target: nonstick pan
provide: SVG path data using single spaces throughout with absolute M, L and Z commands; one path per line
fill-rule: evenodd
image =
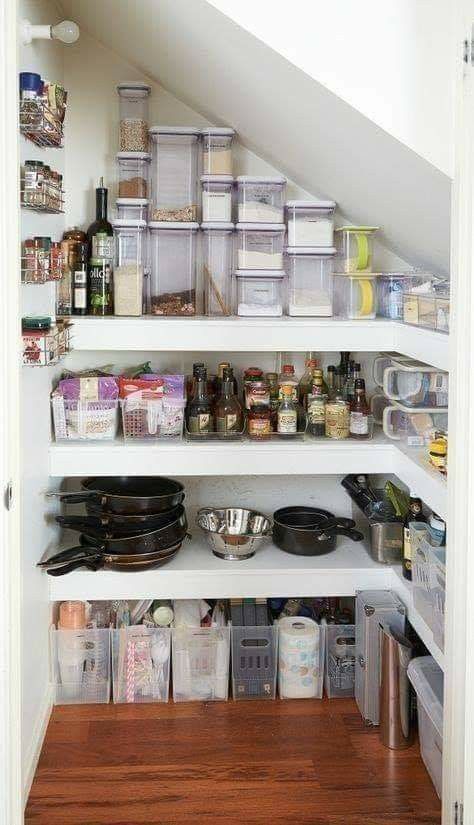
M 101 513 L 100 509 L 96 510 L 94 515 L 80 516 L 56 516 L 56 520 L 62 527 L 82 532 L 99 539 L 114 537 L 124 537 L 143 533 L 173 524 L 179 519 L 183 519 L 185 512 L 181 504 L 171 510 L 153 515 L 135 516 L 124 516 L 112 514 Z
M 363 534 L 355 529 L 355 522 L 350 519 L 335 516 L 329 512 L 318 508 L 294 506 L 279 509 L 274 513 L 273 538 L 274 543 L 281 549 L 289 553 L 296 555 L 314 556 L 326 554 L 336 549 L 337 535 L 343 535 L 355 541 L 363 540 Z
M 93 477 L 84 479 L 81 484 L 82 492 L 72 493 L 55 493 L 63 503 L 91 503 L 99 506 L 105 512 L 109 514 L 135 515 L 156 514 L 170 509 L 182 503 L 184 499 L 184 486 L 177 481 L 163 477 L 155 476 L 145 477 Z
M 81 548 L 82 554 L 78 555 L 77 548 L 71 548 L 74 552 L 74 556 L 68 556 L 69 551 L 63 551 L 62 558 L 59 562 L 54 563 L 52 559 L 39 565 L 45 567 L 48 574 L 55 577 L 67 574 L 83 567 L 93 571 L 108 569 L 120 572 L 140 572 L 154 569 L 170 561 L 178 553 L 181 543 L 159 553 L 153 553 L 132 557 L 117 556 L 113 554 L 106 554 L 94 553 L 85 548 Z

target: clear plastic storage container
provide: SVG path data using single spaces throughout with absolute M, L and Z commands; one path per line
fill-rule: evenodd
M 173 697 L 175 702 L 186 701 L 201 701 L 228 700 L 230 644 L 230 627 L 199 628 L 179 627 L 172 630 Z
M 283 255 L 285 228 L 283 224 L 269 224 L 265 226 L 254 223 L 238 223 L 236 227 L 237 231 L 237 268 L 242 269 L 250 269 L 261 270 L 272 269 L 279 270 L 283 269 Z
M 345 698 L 354 696 L 355 686 L 355 625 L 345 625 L 341 626 L 329 624 L 325 628 L 326 640 L 325 687 L 328 698 Z
M 124 82 L 117 86 L 120 102 L 120 152 L 147 152 L 148 148 L 148 101 L 151 88 L 148 84 L 137 82 Z
M 418 721 L 421 756 L 439 797 L 442 795 L 442 764 L 443 742 L 443 673 L 431 656 L 413 658 L 408 667 L 408 677 L 417 694 Z
M 413 276 L 405 272 L 406 273 L 379 273 L 377 282 L 378 300 L 378 316 L 385 317 L 394 320 L 403 320 L 403 293 L 412 287 L 414 280 Z
M 198 224 L 184 222 L 151 222 L 149 226 L 150 232 L 150 263 L 151 267 L 150 288 L 150 311 L 153 315 L 164 316 L 186 316 L 195 315 L 197 311 L 196 298 L 196 245 Z
M 237 285 L 237 316 L 258 316 L 277 317 L 283 315 L 283 306 L 284 300 L 283 289 L 285 272 L 276 270 L 237 270 L 235 273 Z
M 266 626 L 244 627 L 231 626 L 232 654 L 232 675 L 233 699 L 275 699 L 278 664 L 277 654 L 278 640 L 278 629 L 277 625 Z
M 284 223 L 284 198 L 286 183 L 286 179 L 280 176 L 270 177 L 239 176 L 237 180 L 238 194 L 238 221 L 249 223 Z
M 324 626 L 319 625 L 310 618 L 298 616 L 283 617 L 278 621 L 279 635 L 278 675 L 279 694 L 281 699 L 301 699 L 322 698 L 324 679 L 324 661 L 325 641 Z
M 403 319 L 404 323 L 442 332 L 449 332 L 450 297 L 448 291 L 444 290 L 440 292 L 432 291 L 418 292 L 412 289 L 403 294 Z
M 394 440 L 403 441 L 407 447 L 419 447 L 428 446 L 437 431 L 448 432 L 448 413 L 435 408 L 414 409 L 403 405 L 398 402 L 393 402 L 383 409 L 383 430 L 388 437 Z
M 228 316 L 232 314 L 232 285 L 234 224 L 230 223 L 214 223 L 210 222 L 201 224 L 202 234 L 203 280 L 204 311 L 207 316 Z
M 114 314 L 118 316 L 140 316 L 143 311 L 143 300 L 146 254 L 147 225 L 145 221 L 118 220 L 113 222 L 115 254 L 114 275 L 113 281 L 114 289 Z
M 142 625 L 121 628 L 112 632 L 113 702 L 119 703 L 168 702 L 171 650 L 171 630 L 167 628 L 150 628 Z
M 288 262 L 288 315 L 293 316 L 314 316 L 325 317 L 332 316 L 333 310 L 333 257 L 335 252 L 335 248 L 308 247 L 304 248 L 288 247 L 286 251 Z
M 116 437 L 118 426 L 118 400 L 113 399 L 107 400 L 80 400 L 66 399 L 58 393 L 54 393 L 51 399 L 55 437 L 56 441 L 81 440 L 112 440 Z
M 378 387 L 382 387 L 383 385 L 384 372 L 386 368 L 393 366 L 401 365 L 407 362 L 411 362 L 413 360 L 408 356 L 403 356 L 396 352 L 383 352 L 374 359 L 373 366 L 373 378 L 375 383 Z
M 125 198 L 142 199 L 148 197 L 148 188 L 149 170 L 151 155 L 145 152 L 119 152 L 116 157 L 119 177 L 118 192 L 119 198 Z
M 425 407 L 446 408 L 448 404 L 449 374 L 421 362 L 407 360 L 402 364 L 390 365 L 384 370 L 383 381 L 383 389 L 388 399 L 400 401 L 405 406 L 420 408 Z
M 302 201 L 294 200 L 286 202 L 286 212 L 288 227 L 288 246 L 293 247 L 333 247 L 334 239 L 334 215 L 336 204 L 332 201 Z
M 219 176 L 209 175 L 201 175 L 202 195 L 202 222 L 231 222 L 232 218 L 232 200 L 233 180 L 232 176 L 224 175 Z
M 420 530 L 420 539 L 416 541 L 415 523 L 410 526 L 410 532 L 414 534 L 414 545 L 412 541 L 412 573 L 414 606 L 431 630 L 440 648 L 444 648 L 444 610 L 445 588 L 446 552 L 445 547 L 438 547 L 431 544 L 428 528 L 424 533 Z
M 119 220 L 143 220 L 146 222 L 148 218 L 148 210 L 149 200 L 145 198 L 119 198 L 116 200 L 117 216 Z
M 86 629 L 76 630 L 51 628 L 51 643 L 52 680 L 55 687 L 55 704 L 108 703 L 110 698 L 110 629 Z
M 335 234 L 336 240 L 337 255 L 336 262 L 336 271 L 348 274 L 355 273 L 372 272 L 373 248 L 373 235 L 380 227 L 352 226 L 346 226 L 337 229 Z
M 149 130 L 152 143 L 151 187 L 152 191 L 151 220 L 179 222 L 186 221 L 196 221 L 198 217 L 198 193 L 197 189 L 198 171 L 199 130 L 194 128 L 180 127 L 154 127 Z
M 336 274 L 334 278 L 334 314 L 343 318 L 356 320 L 367 320 L 376 318 L 377 308 L 377 290 L 376 286 L 377 276 L 372 274 L 362 275 L 348 275 Z
M 232 175 L 232 143 L 236 132 L 231 127 L 212 127 L 202 130 L 203 156 L 203 173 L 207 175 Z M 204 220 L 212 220 L 212 218 L 204 218 Z

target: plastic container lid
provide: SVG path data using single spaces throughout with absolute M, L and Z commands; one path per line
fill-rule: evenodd
M 201 223 L 201 229 L 205 231 L 208 230 L 223 230 L 230 231 L 234 229 L 234 224 L 230 222 L 219 222 L 216 221 L 212 222 L 205 222 Z
M 370 233 L 376 231 L 381 228 L 377 226 L 357 226 L 349 225 L 340 227 L 335 230 L 336 232 L 340 232 L 344 231 L 356 233 Z
M 293 208 L 316 209 L 314 210 L 323 209 L 336 209 L 336 204 L 334 201 L 326 200 L 302 201 L 304 200 L 290 200 L 285 203 L 286 208 Z
M 282 270 L 260 270 L 238 269 L 234 273 L 237 278 L 271 278 L 279 280 L 285 278 L 285 272 Z
M 434 726 L 439 736 L 442 737 L 443 731 L 443 672 L 436 663 L 433 657 L 429 656 L 414 658 L 408 666 L 408 677 L 416 692 L 419 700 Z
M 379 274 L 371 272 L 351 272 L 345 273 L 335 272 L 333 276 L 339 276 L 347 279 L 364 280 L 373 280 L 377 278 Z
M 116 198 L 116 206 L 147 206 L 149 203 L 149 199 L 135 198 Z
M 309 255 L 325 257 L 330 257 L 335 255 L 336 251 L 335 247 L 286 247 L 286 253 L 289 255 L 298 256 Z
M 219 175 L 205 174 L 200 177 L 200 181 L 203 183 L 212 183 L 233 184 L 234 180 L 233 176 L 225 174 Z
M 145 91 L 149 94 L 151 91 L 151 86 L 142 82 L 134 81 L 127 82 L 122 82 L 118 84 L 116 88 L 119 93 L 122 90 Z
M 146 152 L 124 152 L 126 151 L 117 153 L 116 158 L 118 160 L 147 160 L 145 161 L 151 160 L 151 154 Z
M 249 176 L 243 175 L 236 178 L 238 183 L 277 184 L 286 184 L 286 179 L 282 176 Z
M 239 231 L 249 230 L 260 231 L 282 231 L 286 229 L 285 223 L 256 223 L 238 222 L 236 225 L 236 229 Z
M 117 219 L 112 221 L 112 225 L 114 229 L 123 228 L 129 228 L 142 229 L 146 228 L 147 224 L 146 220 L 140 219 Z
M 209 127 L 201 130 L 201 135 L 216 136 L 234 136 L 236 133 L 234 129 L 230 127 Z
M 174 127 L 170 126 L 154 126 L 149 129 L 149 133 L 152 135 L 156 134 L 169 135 L 192 135 L 197 136 L 201 133 L 199 129 L 194 127 L 182 127 L 178 126 Z
M 188 222 L 184 221 L 180 222 L 155 221 L 147 223 L 150 229 L 160 229 L 181 230 L 179 229 L 195 230 L 199 229 L 199 224 L 196 222 Z

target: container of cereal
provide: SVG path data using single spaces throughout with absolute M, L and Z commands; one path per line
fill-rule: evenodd
M 149 85 L 138 82 L 123 82 L 117 86 L 120 102 L 120 152 L 147 152 L 148 148 L 148 101 L 151 89 Z
M 200 130 L 190 127 L 154 127 L 149 130 L 152 144 L 151 182 L 152 194 L 151 217 L 152 221 L 192 222 L 197 220 L 198 210 L 198 195 L 197 191 L 198 171 L 198 154 Z

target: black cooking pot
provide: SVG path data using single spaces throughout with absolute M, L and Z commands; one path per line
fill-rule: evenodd
M 182 519 L 185 512 L 182 504 L 170 510 L 153 515 L 133 516 L 125 516 L 103 513 L 98 508 L 94 515 L 80 516 L 56 516 L 56 521 L 64 528 L 75 530 L 96 538 L 100 540 L 114 537 L 118 538 L 148 532 L 172 524 L 179 519 Z
M 71 504 L 90 503 L 100 507 L 102 511 L 109 514 L 136 515 L 155 514 L 172 509 L 182 503 L 184 499 L 184 486 L 177 481 L 163 477 L 151 476 L 149 477 L 93 477 L 83 480 L 81 484 L 82 492 L 72 493 L 57 493 L 51 494 L 59 497 L 62 502 Z
M 294 555 L 315 556 L 326 554 L 336 549 L 337 535 L 343 535 L 355 541 L 360 541 L 364 538 L 362 533 L 354 529 L 356 523 L 351 519 L 336 517 L 330 512 L 317 508 L 297 506 L 278 509 L 273 516 L 273 542 L 281 549 Z
M 51 576 L 58 577 L 74 571 L 83 567 L 92 571 L 107 569 L 123 572 L 141 572 L 154 569 L 166 563 L 176 556 L 181 546 L 181 542 L 161 552 L 145 554 L 133 557 L 96 552 L 91 548 L 83 547 L 80 554 L 76 547 L 56 555 L 42 566 L 51 565 L 46 571 Z

